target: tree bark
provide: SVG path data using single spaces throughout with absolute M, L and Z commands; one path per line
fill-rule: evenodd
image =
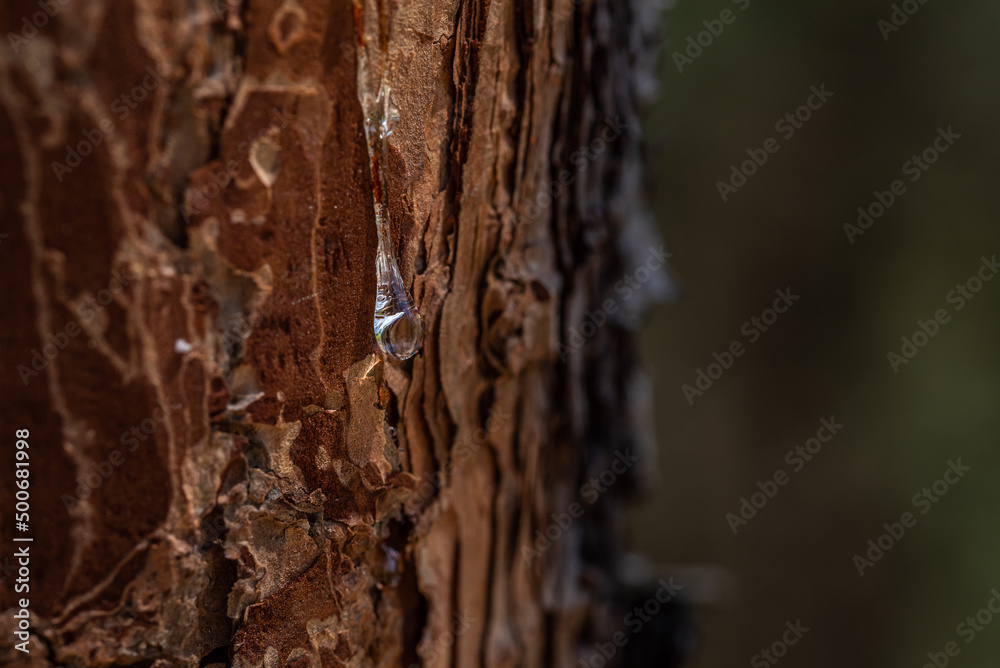
M 388 3 L 389 57 L 401 122 L 391 139 L 389 186 L 395 252 L 425 322 L 421 354 L 402 365 L 382 360 L 372 339 L 376 234 L 359 96 L 352 5 L 347 0 L 70 2 L 41 24 L 35 2 L 7 2 L 1 19 L 8 38 L 0 73 L 0 123 L 5 314 L 2 515 L 14 507 L 14 429 L 31 431 L 31 655 L 12 648 L 17 602 L 9 560 L 3 566 L 0 661 L 36 665 L 433 666 L 574 666 L 618 628 L 623 593 L 617 574 L 622 501 L 656 463 L 645 415 L 648 392 L 635 361 L 630 334 L 649 301 L 664 288 L 657 276 L 636 290 L 619 285 L 658 245 L 642 204 L 638 104 L 648 94 L 658 7 L 642 0 L 511 0 L 415 0 Z M 611 485 L 586 487 L 627 451 L 640 459 Z M 14 531 L 5 520 L 1 539 L 6 556 Z M 642 666 L 624 650 L 614 660 Z

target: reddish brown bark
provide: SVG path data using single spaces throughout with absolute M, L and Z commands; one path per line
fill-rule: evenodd
M 2 381 L 6 430 L 31 429 L 33 523 L 30 658 L 10 647 L 15 599 L 8 578 L 2 588 L 0 660 L 51 664 L 411 666 L 575 666 L 587 641 L 614 630 L 619 506 L 641 469 L 630 471 L 538 556 L 528 556 L 537 536 L 578 499 L 581 486 L 629 447 L 651 470 L 653 453 L 642 415 L 646 390 L 634 364 L 629 334 L 653 289 L 637 295 L 584 337 L 585 314 L 612 297 L 615 280 L 644 260 L 653 239 L 641 205 L 637 109 L 657 9 L 644 2 L 433 0 L 390 3 L 389 51 L 402 121 L 391 140 L 390 201 L 399 265 L 425 318 L 425 343 L 418 357 L 402 366 L 381 361 L 372 338 L 375 238 L 371 186 L 357 94 L 352 4 L 309 1 L 183 4 L 145 1 L 67 4 L 36 34 L 4 53 L 0 75 L 1 208 L 7 236 L 0 245 L 6 294 Z M 74 322 L 79 328 L 51 360 L 32 368 L 33 354 Z M 1 15 L 5 35 L 38 10 L 31 2 L 9 2 Z M 13 507 L 6 444 L 1 507 Z M 553 199 L 540 194 L 563 179 Z

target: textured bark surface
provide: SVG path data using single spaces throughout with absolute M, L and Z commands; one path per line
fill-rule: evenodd
M 346 0 L 70 2 L 29 37 L 5 41 L 0 64 L 0 125 L 3 233 L 0 263 L 6 289 L 2 355 L 5 433 L 30 428 L 32 461 L 32 637 L 30 657 L 11 648 L 14 597 L 7 565 L 0 603 L 0 663 L 285 666 L 576 666 L 584 646 L 615 631 L 619 504 L 654 458 L 643 415 L 647 391 L 630 352 L 630 333 L 659 279 L 619 303 L 607 325 L 583 328 L 587 314 L 612 297 L 615 281 L 642 264 L 655 241 L 641 205 L 637 102 L 650 88 L 644 79 L 659 8 L 641 0 L 530 1 L 416 0 L 389 4 L 391 75 L 403 120 L 391 138 L 390 195 L 396 253 L 427 326 L 423 351 L 403 366 L 386 364 L 377 356 L 372 334 L 376 234 L 356 78 L 352 7 Z M 625 448 L 641 460 L 539 555 L 537 538 Z M 1 10 L 3 33 L 23 36 L 37 4 L 10 1 Z M 12 450 L 4 445 L 1 508 L 12 509 Z M 0 541 L 9 546 L 12 530 L 5 520 Z

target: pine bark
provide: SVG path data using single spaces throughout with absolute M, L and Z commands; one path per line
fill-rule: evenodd
M 356 73 L 353 8 L 347 0 L 70 2 L 29 35 L 36 3 L 6 2 L 0 92 L 1 270 L 6 288 L 2 351 L 3 439 L 29 428 L 32 462 L 31 655 L 12 648 L 15 602 L 9 561 L 3 564 L 0 662 L 28 665 L 572 667 L 620 624 L 618 565 L 623 500 L 656 464 L 644 414 L 649 395 L 633 353 L 632 333 L 660 279 L 625 297 L 613 287 L 658 245 L 642 203 L 638 105 L 649 92 L 658 7 L 642 0 L 510 0 L 408 0 L 388 3 L 392 76 L 402 121 L 391 139 L 389 184 L 395 252 L 425 321 L 422 353 L 403 365 L 382 361 L 372 337 L 376 235 Z M 580 489 L 628 449 L 640 461 L 590 504 Z M 13 505 L 13 450 L 5 441 L 0 503 L 6 520 Z M 10 546 L 13 528 L 4 520 L 0 544 Z M 586 511 L 563 526 L 574 502 Z

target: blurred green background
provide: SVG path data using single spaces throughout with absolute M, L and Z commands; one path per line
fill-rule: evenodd
M 976 274 L 983 256 L 1000 255 L 1000 36 L 1000 4 L 983 0 L 928 0 L 886 41 L 877 23 L 892 16 L 892 2 L 679 1 L 665 12 L 666 39 L 661 58 L 662 94 L 645 119 L 652 203 L 684 294 L 678 302 L 657 308 L 642 334 L 643 352 L 655 393 L 660 483 L 630 517 L 631 548 L 672 570 L 694 565 L 716 569 L 713 578 L 698 587 L 701 647 L 692 665 L 703 667 L 750 665 L 755 654 L 779 640 L 787 622 L 799 620 L 811 630 L 778 663 L 815 668 L 861 666 L 921 668 L 951 640 L 961 649 L 949 666 L 995 668 L 1000 660 L 1000 614 L 968 644 L 955 627 L 985 606 L 1000 583 L 1000 278 L 987 283 L 960 312 L 945 297 Z M 790 481 L 735 536 L 725 518 L 781 468 Z M 861 577 L 852 560 L 907 510 L 918 522 Z M 681 389 L 735 341 L 742 341 L 747 351 L 690 406 Z M 896 374 L 886 358 L 942 307 L 952 319 Z M 724 203 L 716 184 L 771 136 L 781 147 Z M 843 228 L 898 178 L 907 191 L 852 245 Z M 776 289 L 789 287 L 801 299 L 753 344 L 741 332 L 744 323 L 770 306 Z M 785 460 L 786 452 L 805 443 L 831 415 L 845 428 L 797 473 Z M 958 458 L 972 469 L 925 515 L 911 502 Z M 962 137 L 913 183 L 902 165 L 934 142 L 939 128 L 950 127 Z M 823 86 L 834 95 L 787 140 L 774 123 L 807 101 L 810 86 Z M 727 8 L 735 19 L 679 73 L 674 57 Z

